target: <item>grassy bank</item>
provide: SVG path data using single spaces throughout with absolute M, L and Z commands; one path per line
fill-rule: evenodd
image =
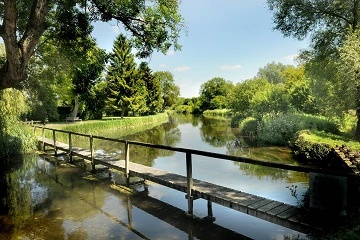
M 118 138 L 127 135 L 133 134 L 152 128 L 168 121 L 168 113 L 162 113 L 156 115 L 140 117 L 125 117 L 122 119 L 118 117 L 106 117 L 101 120 L 93 120 L 78 122 L 71 123 L 67 122 L 47 124 L 46 127 L 51 128 L 74 132 L 95 135 L 99 136 L 114 137 Z M 61 140 L 61 138 L 58 139 Z

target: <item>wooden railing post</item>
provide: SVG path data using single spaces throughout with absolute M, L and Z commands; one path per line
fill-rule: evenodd
M 96 171 L 95 166 L 94 153 L 93 138 L 91 134 L 90 136 L 90 144 L 91 158 L 92 172 L 94 173 Z
M 45 130 L 43 125 L 42 128 L 42 139 L 43 151 L 46 152 L 45 145 L 45 132 L 44 134 Z
M 55 135 L 56 132 L 54 128 L 53 131 L 53 140 L 54 148 L 55 156 L 57 156 L 57 152 L 56 141 L 56 133 Z
M 190 152 L 186 152 L 186 163 L 187 181 L 187 191 L 188 209 L 188 214 L 191 215 L 193 214 L 193 202 L 192 189 L 193 185 L 192 170 L 192 157 Z
M 68 134 L 68 139 L 69 137 L 68 141 L 69 139 L 69 161 L 72 162 L 73 162 L 72 153 L 72 136 L 70 131 Z
M 129 145 L 128 141 L 125 141 L 125 171 L 126 183 L 128 187 L 130 182 L 129 169 Z

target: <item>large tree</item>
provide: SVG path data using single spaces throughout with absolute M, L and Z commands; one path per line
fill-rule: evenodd
M 165 110 L 169 108 L 174 105 L 177 101 L 180 94 L 180 88 L 175 83 L 174 77 L 172 73 L 167 71 L 158 71 L 154 73 L 154 77 L 160 82 L 162 98 L 163 100 L 163 109 L 161 110 Z
M 109 59 L 110 63 L 108 68 L 108 72 L 106 77 L 107 85 L 107 102 L 108 108 L 114 112 L 120 112 L 122 118 L 128 111 L 132 110 L 130 106 L 136 105 L 136 100 L 137 96 L 136 89 L 137 91 L 136 85 L 137 75 L 136 68 L 136 64 L 134 56 L 131 52 L 132 48 L 131 44 L 126 40 L 125 36 L 120 34 L 114 42 L 113 51 L 110 55 Z
M 326 72 L 334 72 L 331 66 L 335 66 L 334 62 L 340 58 L 340 53 L 339 49 L 343 47 L 349 36 L 359 30 L 360 14 L 360 0 L 289 0 L 285 1 L 281 0 L 268 0 L 269 7 L 274 13 L 275 29 L 279 30 L 286 36 L 291 36 L 301 40 L 308 37 L 310 41 L 310 48 L 302 53 L 302 59 L 306 61 L 310 66 L 316 66 L 317 75 L 321 74 L 323 79 L 330 80 L 325 76 Z M 354 104 L 356 109 L 357 117 L 358 118 L 356 132 L 356 138 L 360 139 L 360 94 L 355 94 Z M 355 92 L 360 90 L 359 85 L 360 77 L 357 73 L 350 81 Z M 340 79 L 333 74 L 326 74 L 335 81 Z M 336 86 L 343 85 L 338 82 L 331 85 Z M 360 69 L 353 69 L 355 73 L 360 71 Z M 335 69 L 335 73 L 339 70 L 340 69 Z
M 147 114 L 156 114 L 156 113 L 161 111 L 164 101 L 162 98 L 161 87 L 159 79 L 154 77 L 150 68 L 146 62 L 141 62 L 138 69 L 140 79 L 143 80 L 146 86 L 147 93 L 146 96 L 146 104 L 148 108 L 148 110 Z
M 52 32 L 48 36 L 63 38 L 69 43 L 76 37 L 81 37 L 82 32 L 77 30 L 82 30 L 89 31 L 90 22 L 99 20 L 107 22 L 115 19 L 120 25 L 124 26 L 124 30 L 130 32 L 134 42 L 134 46 L 139 49 L 139 56 L 146 57 L 150 55 L 154 48 L 165 53 L 172 45 L 176 49 L 180 48 L 178 43 L 179 33 L 183 27 L 183 20 L 178 10 L 179 1 L 174 0 L 170 1 L 156 0 L 149 1 L 143 0 L 121 1 L 95 0 L 56 0 L 52 1 L 48 0 L 5 0 L 0 2 L 0 36 L 4 42 L 6 55 L 6 62 L 0 66 L 0 89 L 12 87 L 18 87 L 27 77 L 27 68 L 30 57 L 33 55 L 36 48 L 42 35 L 47 32 Z
M 229 81 L 226 81 L 224 78 L 216 77 L 202 84 L 200 88 L 200 92 L 201 110 L 204 111 L 206 110 L 221 109 L 227 108 L 228 106 L 227 98 L 229 93 L 233 88 L 233 84 Z

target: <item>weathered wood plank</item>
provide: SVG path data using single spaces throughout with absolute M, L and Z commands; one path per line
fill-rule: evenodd
M 268 211 L 266 212 L 270 215 L 275 216 L 293 207 L 294 206 L 291 206 L 287 204 L 282 204 L 284 205 L 281 205 L 272 209 L 271 209 Z

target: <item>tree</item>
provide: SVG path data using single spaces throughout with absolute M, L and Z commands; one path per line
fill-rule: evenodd
M 245 118 L 246 117 L 253 116 L 252 109 L 251 105 L 254 97 L 257 92 L 261 92 L 271 84 L 265 79 L 261 78 L 255 78 L 253 79 L 247 80 L 243 82 L 236 84 L 233 91 L 232 91 L 230 97 L 229 95 L 230 102 L 229 104 L 232 111 L 236 114 L 241 116 Z M 257 98 L 260 98 L 259 94 Z
M 174 82 L 174 79 L 173 74 L 167 71 L 159 71 L 154 73 L 154 77 L 160 82 L 162 97 L 164 102 L 162 111 L 169 108 L 176 103 L 180 93 L 179 85 L 178 87 Z
M 122 118 L 130 109 L 131 111 L 131 106 L 136 105 L 136 100 L 137 96 L 136 91 L 136 65 L 135 61 L 134 56 L 131 52 L 131 45 L 121 33 L 114 42 L 113 51 L 109 58 L 110 64 L 106 78 L 107 83 L 108 99 L 108 107 L 114 111 L 120 111 Z
M 74 29 L 85 30 L 88 34 L 90 22 L 99 20 L 107 22 L 113 19 L 124 26 L 124 29 L 132 34 L 134 46 L 138 48 L 140 57 L 146 57 L 150 55 L 154 48 L 165 53 L 172 45 L 176 51 L 180 48 L 178 43 L 179 33 L 183 27 L 183 20 L 178 10 L 179 1 L 164 1 L 160 0 L 150 1 L 112 1 L 110 5 L 108 0 L 58 0 L 54 1 L 44 0 L 20 0 L 16 1 L 10 0 L 5 0 L 0 3 L 0 36 L 5 44 L 6 62 L 0 66 L 0 89 L 15 87 L 19 87 L 22 82 L 27 79 L 27 68 L 30 58 L 33 54 L 40 39 L 44 32 L 52 33 L 47 36 L 57 37 L 71 44 L 71 40 L 82 35 L 82 31 L 73 31 Z M 81 7 L 84 11 L 78 11 Z
M 78 100 L 83 100 L 85 104 L 85 110 L 89 116 L 89 110 L 91 109 L 95 110 L 96 109 L 89 107 L 94 104 L 90 92 L 92 89 L 100 80 L 101 75 L 104 69 L 107 58 L 105 51 L 101 49 L 96 46 L 95 41 L 94 43 L 90 37 L 89 41 L 93 44 L 80 54 L 79 52 L 79 60 L 75 63 L 75 67 L 72 71 L 72 80 L 73 86 L 72 91 L 74 95 L 74 100 L 75 102 L 73 110 L 71 114 L 72 118 L 77 116 L 79 104 Z
M 277 63 L 273 62 L 268 64 L 264 67 L 259 69 L 257 75 L 258 78 L 263 78 L 268 80 L 268 82 L 272 83 L 277 84 L 285 82 L 285 79 L 283 73 L 285 69 L 291 66 L 292 65 L 285 65 L 281 63 Z
M 145 83 L 147 91 L 146 98 L 146 104 L 149 109 L 149 114 L 154 114 L 161 111 L 164 101 L 162 98 L 161 87 L 159 79 L 154 77 L 147 63 L 143 62 L 140 65 L 138 70 L 139 72 L 140 77 Z
M 225 80 L 225 79 L 218 77 L 216 77 L 202 84 L 200 88 L 200 93 L 201 107 L 202 111 L 209 110 L 226 108 L 228 106 L 227 99 L 229 91 L 232 89 L 233 85 L 231 82 Z
M 360 11 L 360 1 L 356 0 L 331 0 L 290 0 L 286 1 L 278 0 L 267 0 L 270 10 L 274 11 L 274 15 L 275 29 L 279 30 L 286 36 L 292 36 L 298 39 L 303 39 L 310 36 L 310 49 L 301 53 L 301 58 L 314 66 L 313 62 L 317 62 L 323 69 L 317 69 L 318 73 L 328 69 L 327 65 L 340 57 L 339 48 L 343 46 L 350 35 L 359 29 Z M 358 122 L 356 129 L 356 138 L 360 140 L 360 93 L 354 99 Z M 352 85 L 356 88 L 359 76 L 355 76 L 352 80 Z M 359 72 L 359 68 L 354 72 Z

